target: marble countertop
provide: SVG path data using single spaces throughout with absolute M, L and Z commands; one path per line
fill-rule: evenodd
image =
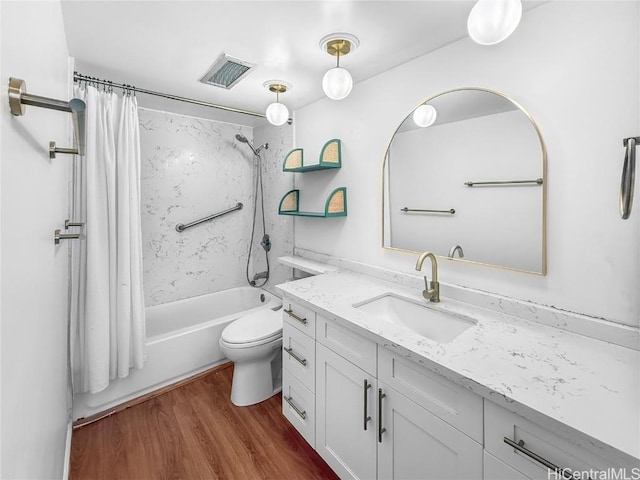
M 283 294 L 352 329 L 383 346 L 436 372 L 478 394 L 582 444 L 602 451 L 608 458 L 619 458 L 627 462 L 640 457 L 640 352 L 506 314 L 442 298 L 440 303 L 430 303 L 423 299 L 420 291 L 356 273 L 336 271 L 276 286 Z M 353 305 L 388 293 L 392 293 L 435 309 L 466 315 L 476 319 L 477 323 L 449 342 L 441 344 L 416 334 L 403 327 L 364 313 Z

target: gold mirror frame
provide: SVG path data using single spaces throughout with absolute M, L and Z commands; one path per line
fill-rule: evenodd
M 400 123 L 396 129 L 387 145 L 383 158 L 380 183 L 381 199 L 381 245 L 383 249 L 417 255 L 421 252 L 389 246 L 385 246 L 385 221 L 384 217 L 385 205 L 385 170 L 389 149 L 393 140 L 406 119 L 421 105 L 426 104 L 434 99 L 450 93 L 461 91 L 476 91 L 485 92 L 497 95 L 507 100 L 517 107 L 527 118 L 537 134 L 540 144 L 542 155 L 542 230 L 542 242 L 541 271 L 532 271 L 505 266 L 446 256 L 436 255 L 439 259 L 478 265 L 543 276 L 547 274 L 546 210 L 547 184 L 547 152 L 545 143 L 539 127 L 529 112 L 519 103 L 504 93 L 495 90 L 477 87 L 461 87 L 436 94 L 427 98 L 414 107 Z

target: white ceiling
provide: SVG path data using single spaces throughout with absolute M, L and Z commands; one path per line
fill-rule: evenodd
M 81 73 L 148 89 L 263 113 L 267 105 L 275 100 L 275 95 L 263 88 L 263 82 L 274 78 L 288 81 L 294 87 L 280 97 L 291 111 L 322 98 L 321 80 L 325 72 L 335 64 L 335 59 L 319 48 L 320 38 L 334 32 L 349 32 L 360 38 L 360 48 L 341 60 L 341 65 L 350 71 L 356 84 L 361 81 L 466 36 L 466 20 L 474 0 L 390 1 L 270 1 L 266 0 L 252 1 L 94 1 L 62 0 L 62 6 L 69 52 L 76 60 L 76 69 Z M 222 52 L 256 64 L 257 68 L 230 90 L 205 85 L 198 81 Z M 246 116 L 222 115 L 216 110 L 191 106 L 140 94 L 138 100 L 141 106 L 197 115 L 250 125 L 261 124 L 264 120 Z

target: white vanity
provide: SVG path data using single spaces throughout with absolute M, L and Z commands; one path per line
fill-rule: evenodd
M 626 468 L 626 475 L 640 474 L 640 433 L 639 352 L 505 314 L 443 298 L 441 304 L 427 304 L 418 291 L 361 274 L 337 271 L 277 286 L 284 296 L 283 367 L 283 414 L 341 478 L 380 479 L 537 479 L 562 478 L 562 473 L 548 475 L 549 464 L 565 469 L 565 476 L 591 470 L 574 478 L 602 478 L 598 472 L 611 468 Z M 427 309 L 456 321 L 469 323 L 435 341 L 433 333 L 416 334 L 417 325 L 403 325 L 391 317 L 407 302 L 410 309 Z

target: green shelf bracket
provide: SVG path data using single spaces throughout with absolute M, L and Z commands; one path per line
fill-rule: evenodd
M 283 164 L 283 172 L 296 172 L 301 173 L 322 170 L 341 168 L 341 139 L 331 139 L 324 144 L 321 151 L 318 164 L 304 165 L 304 153 L 302 148 L 297 148 L 288 153 Z
M 288 192 L 283 197 L 280 202 L 278 214 L 285 215 L 309 217 L 321 218 L 336 217 L 342 217 L 347 216 L 347 194 L 346 187 L 339 187 L 332 191 L 325 204 L 324 212 L 307 212 L 299 210 L 299 190 L 295 189 Z

